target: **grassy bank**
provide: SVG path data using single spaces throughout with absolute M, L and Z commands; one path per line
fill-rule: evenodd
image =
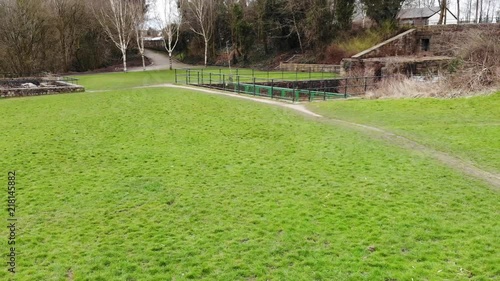
M 500 168 L 500 93 L 492 95 L 469 98 L 451 99 L 415 99 L 393 100 L 355 100 L 340 102 L 331 102 L 308 104 L 309 108 L 325 116 L 381 127 L 418 141 L 424 144 L 432 146 L 439 150 L 449 152 L 466 160 L 472 161 L 481 167 L 498 172 Z
M 490 280 L 498 277 L 499 206 L 498 193 L 486 186 L 422 157 L 368 138 L 363 134 L 316 122 L 283 109 L 217 96 L 202 95 L 191 91 L 162 89 L 148 89 L 0 100 L 2 116 L 0 143 L 2 173 L 17 170 L 19 231 L 16 249 L 20 253 L 17 280 L 349 280 L 420 280 L 425 279 L 458 280 Z M 368 104 L 358 101 L 326 104 L 326 110 L 363 106 Z M 9 235 L 5 227 L 0 230 L 1 237 Z M 7 279 L 7 270 L 2 270 L 0 279 Z

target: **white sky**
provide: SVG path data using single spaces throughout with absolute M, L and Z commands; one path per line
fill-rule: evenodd
M 165 5 L 169 4 L 170 3 L 171 4 L 173 9 L 176 10 L 177 1 L 175 0 L 150 0 L 149 2 L 151 6 L 148 14 L 149 20 L 149 26 L 155 28 L 159 29 L 159 26 L 157 18 L 159 17 L 163 20 L 165 20 Z M 167 12 L 168 14 L 168 9 Z

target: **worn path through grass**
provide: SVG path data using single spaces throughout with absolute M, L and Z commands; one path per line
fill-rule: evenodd
M 268 104 L 288 108 L 319 119 L 323 122 L 331 123 L 337 126 L 342 126 L 357 129 L 376 137 L 384 139 L 392 144 L 411 150 L 420 152 L 428 157 L 436 159 L 446 165 L 462 172 L 468 175 L 482 180 L 488 183 L 496 189 L 500 189 L 500 174 L 496 172 L 484 170 L 469 161 L 457 157 L 452 154 L 437 150 L 429 146 L 424 145 L 401 135 L 376 127 L 320 115 L 308 109 L 323 106 L 319 103 L 310 105 L 306 107 L 302 104 L 292 103 L 288 103 L 272 100 L 265 98 L 254 97 L 246 95 L 240 95 L 217 90 L 203 89 L 197 87 L 181 86 L 170 84 L 151 86 L 154 87 L 163 87 L 188 89 L 200 92 L 214 94 L 219 94 Z

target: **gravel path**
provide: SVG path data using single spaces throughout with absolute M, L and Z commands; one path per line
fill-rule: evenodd
M 146 70 L 158 70 L 169 69 L 170 63 L 168 55 L 166 53 L 147 49 L 145 49 L 145 56 L 149 58 L 152 63 L 148 66 L 146 66 Z M 199 66 L 190 65 L 182 63 L 172 58 L 172 66 L 174 69 L 189 68 L 195 68 Z M 130 72 L 136 72 L 143 71 L 143 67 L 134 67 L 129 69 Z
M 432 158 L 448 166 L 465 174 L 481 180 L 500 191 L 500 174 L 494 172 L 486 171 L 477 167 L 471 162 L 420 144 L 412 140 L 385 130 L 380 128 L 365 125 L 337 119 L 327 118 L 317 114 L 311 111 L 301 104 L 278 101 L 262 98 L 235 94 L 223 91 L 170 84 L 164 84 L 150 87 L 158 87 L 179 88 L 193 90 L 199 92 L 228 96 L 286 108 L 291 109 L 313 118 L 321 122 L 355 129 L 366 133 L 375 138 L 384 140 L 389 143 L 424 155 L 427 157 Z

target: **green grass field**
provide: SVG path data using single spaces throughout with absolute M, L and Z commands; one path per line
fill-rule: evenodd
M 500 226 L 498 218 L 500 202 L 497 190 L 422 156 L 371 138 L 360 132 L 323 123 L 284 109 L 232 98 L 202 94 L 187 90 L 152 88 L 0 100 L 0 111 L 3 117 L 0 127 L 0 165 L 6 186 L 8 170 L 16 170 L 18 231 L 16 245 L 18 267 L 14 280 L 375 280 L 498 280 L 500 276 Z M 80 80 L 88 87 L 97 90 L 114 88 L 116 82 L 135 87 L 140 84 L 160 82 L 158 73 L 87 75 Z M 6 226 L 0 230 L 3 254 L 8 251 Z M 0 278 L 5 281 L 10 276 L 4 263 Z M 364 104 L 363 100 L 337 104 Z M 338 105 L 333 103 L 326 106 L 327 112 Z M 7 213 L 4 208 L 2 215 L 7 226 Z
M 500 92 L 492 95 L 470 98 L 448 99 L 431 99 L 377 100 L 353 100 L 342 102 L 310 103 L 309 108 L 325 116 L 381 127 L 433 147 L 439 150 L 449 152 L 462 158 L 473 162 L 480 167 L 500 173 Z

